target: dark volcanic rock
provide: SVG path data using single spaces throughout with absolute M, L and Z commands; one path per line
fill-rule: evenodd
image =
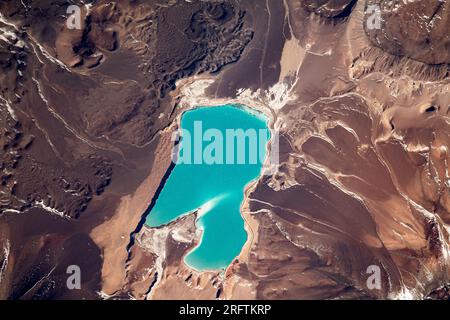
M 173 89 L 177 80 L 195 73 L 208 72 L 217 72 L 224 66 L 237 60 L 245 47 L 252 37 L 252 32 L 244 27 L 245 12 L 235 9 L 230 2 L 216 3 L 206 3 L 197 2 L 194 4 L 184 3 L 159 12 L 156 16 L 158 28 L 154 37 L 156 41 L 152 43 L 154 47 L 155 56 L 148 69 L 151 85 L 159 91 L 159 96 L 164 97 L 168 90 Z
M 137 4 L 124 2 L 96 4 L 89 12 L 85 12 L 82 30 L 69 30 L 63 26 L 56 39 L 56 52 L 63 62 L 81 72 L 87 68 L 99 67 L 95 72 L 105 76 L 127 81 L 135 80 L 140 83 L 130 83 L 123 90 L 129 91 L 126 95 L 112 93 L 108 99 L 103 91 L 112 92 L 111 87 L 106 85 L 91 93 L 93 100 L 86 102 L 90 110 L 86 110 L 86 120 L 89 124 L 89 132 L 96 136 L 106 135 L 116 140 L 139 145 L 147 143 L 161 127 L 168 124 L 157 120 L 162 113 L 168 112 L 167 93 L 175 88 L 176 81 L 185 77 L 204 72 L 217 72 L 224 66 L 237 60 L 252 37 L 252 31 L 245 25 L 246 13 L 236 8 L 234 2 L 228 1 L 209 3 L 196 1 L 191 3 L 179 2 L 167 7 L 148 3 Z M 95 107 L 99 93 L 104 101 L 103 105 L 108 111 Z M 118 73 L 118 64 L 123 66 L 123 72 Z
M 326 18 L 336 18 L 348 16 L 350 13 L 352 8 L 356 2 L 356 0 L 303 0 L 302 3 L 307 10 L 315 13 Z
M 69 29 L 66 24 L 68 1 L 61 0 L 51 4 L 31 2 L 26 6 L 14 1 L 8 1 L 0 4 L 5 16 L 31 35 L 49 53 L 74 72 L 86 75 L 96 83 L 100 91 L 115 92 L 114 86 L 104 84 L 104 78 L 119 82 L 130 81 L 126 86 L 137 103 L 123 103 L 127 95 L 116 96 L 105 103 L 105 108 L 115 105 L 99 116 L 97 107 L 88 105 L 90 110 L 83 109 L 85 120 L 89 125 L 88 131 L 97 137 L 105 136 L 128 143 L 142 145 L 148 142 L 160 128 L 168 124 L 156 119 L 170 107 L 167 97 L 168 92 L 175 88 L 175 82 L 184 77 L 203 72 L 217 72 L 224 66 L 237 60 L 252 37 L 253 33 L 247 24 L 247 14 L 231 0 L 212 2 L 194 1 L 189 3 L 180 1 L 167 6 L 162 2 L 121 1 L 117 2 L 98 1 L 90 7 L 74 2 L 81 7 L 81 30 Z M 65 88 L 78 94 L 77 87 Z M 90 96 L 98 98 L 96 90 L 92 90 Z M 64 80 L 60 85 L 65 86 Z
M 193 3 L 180 2 L 169 6 L 160 6 L 156 3 L 128 1 L 113 3 L 100 1 L 89 7 L 81 4 L 81 30 L 68 29 L 65 18 L 68 1 L 49 2 L 5 1 L 0 4 L 5 23 L 0 23 L 0 65 L 2 124 L 0 141 L 3 152 L 0 157 L 2 173 L 1 178 L 2 198 L 0 209 L 21 211 L 36 207 L 43 208 L 52 213 L 78 217 L 93 197 L 102 193 L 112 178 L 112 166 L 107 157 L 95 154 L 94 143 L 88 142 L 88 149 L 78 154 L 69 150 L 63 140 L 65 135 L 71 136 L 71 147 L 98 137 L 139 145 L 149 142 L 158 131 L 170 123 L 169 114 L 172 104 L 166 93 L 174 88 L 177 80 L 200 72 L 217 72 L 225 65 L 237 60 L 252 36 L 252 32 L 244 26 L 246 14 L 231 1 L 208 3 L 197 1 Z M 161 115 L 166 112 L 167 116 L 161 119 Z
M 0 188 L 1 192 L 0 212 L 23 211 L 36 207 L 45 208 L 51 212 L 69 217 L 77 217 L 85 208 L 94 195 L 99 195 L 110 181 L 112 173 L 111 166 L 106 159 L 93 155 L 86 155 L 68 165 L 60 163 L 46 163 L 41 156 L 37 156 L 40 152 L 39 147 L 34 148 L 34 142 L 37 138 L 42 144 L 42 136 L 31 131 L 29 120 L 22 116 L 26 109 L 16 108 L 23 104 L 27 94 L 31 89 L 24 89 L 24 83 L 31 83 L 27 77 L 30 73 L 27 63 L 33 63 L 33 59 L 28 59 L 30 52 L 30 45 L 26 43 L 27 37 L 10 26 L 5 25 L 0 32 L 4 34 L 4 38 L 0 42 L 0 51 L 3 56 L 1 67 L 2 71 L 0 99 L 0 147 L 2 151 L 0 155 Z M 78 172 L 85 172 L 86 176 L 81 176 Z
M 450 289 L 449 285 L 445 285 L 443 286 L 435 289 L 429 294 L 428 298 L 434 300 L 450 300 Z
M 124 1 L 6 0 L 0 2 L 0 278 L 0 298 L 22 299 L 77 298 L 95 298 L 99 290 L 101 253 L 90 237 L 91 230 L 109 218 L 120 198 L 136 189 L 152 165 L 154 149 L 158 140 L 157 133 L 171 124 L 177 113 L 170 93 L 179 79 L 200 73 L 214 73 L 239 59 L 253 35 L 247 13 L 234 0 L 214 1 Z M 74 263 L 83 267 L 84 292 L 68 292 L 65 284 L 66 266 Z M 81 10 L 81 29 L 72 29 L 67 27 L 68 5 L 78 5 Z

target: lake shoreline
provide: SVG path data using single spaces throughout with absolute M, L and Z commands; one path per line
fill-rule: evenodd
M 261 176 L 264 162 L 267 157 L 266 153 L 264 159 L 255 167 L 250 165 L 251 171 L 249 178 L 237 192 L 237 188 L 233 189 L 234 193 L 232 197 L 234 203 L 236 203 L 236 209 L 242 224 L 243 232 L 246 235 L 238 249 L 234 248 L 235 252 L 232 258 L 227 258 L 226 263 L 216 263 L 215 267 L 211 267 L 213 259 L 207 259 L 203 261 L 199 260 L 195 262 L 188 260 L 198 252 L 196 251 L 207 250 L 201 245 L 205 245 L 205 233 L 207 234 L 208 223 L 204 224 L 201 216 L 196 222 L 196 226 L 202 235 L 198 244 L 186 253 L 183 258 L 183 262 L 190 268 L 198 272 L 218 271 L 225 272 L 232 263 L 240 254 L 249 240 L 250 236 L 246 220 L 243 216 L 241 210 L 246 200 L 246 193 L 249 187 L 253 185 Z M 205 114 L 213 110 L 215 113 L 220 112 L 229 113 L 228 116 L 237 117 L 235 120 L 242 121 L 243 126 L 253 124 L 257 128 L 269 130 L 269 120 L 263 112 L 248 107 L 242 104 L 227 104 L 208 107 L 202 105 L 182 111 L 177 117 L 177 122 L 178 128 L 183 128 L 183 120 L 186 115 L 191 115 L 200 112 L 197 116 Z M 152 213 L 153 208 L 158 212 L 159 208 L 151 207 L 145 217 L 146 221 L 145 228 L 156 228 L 166 226 L 174 220 L 163 221 L 160 223 L 155 223 L 150 221 L 157 219 L 157 213 Z M 214 199 L 207 198 L 200 206 L 181 212 L 176 215 L 176 219 L 190 214 L 194 211 L 199 210 L 206 204 Z M 177 168 L 176 164 L 171 173 L 175 178 L 169 176 L 165 182 L 166 185 L 170 183 L 171 179 L 176 179 L 177 171 L 182 170 Z M 270 135 L 268 140 L 264 145 L 264 152 L 267 152 L 268 146 L 270 142 Z M 223 210 L 222 206 L 228 202 L 221 202 L 218 199 L 219 207 L 217 210 Z M 221 122 L 226 121 L 227 116 L 219 117 Z M 243 179 L 240 175 L 237 179 L 238 183 L 243 184 L 239 181 Z M 247 118 L 241 117 L 244 113 L 252 118 Z M 227 173 L 220 173 L 219 177 L 227 176 Z M 181 179 L 178 183 L 185 183 L 185 179 Z M 166 203 L 171 208 L 172 205 L 167 200 Z M 154 205 L 158 206 L 158 200 L 157 198 Z M 167 209 L 169 212 L 173 212 L 173 209 Z M 213 211 L 216 204 L 213 204 Z M 213 120 L 209 119 L 211 121 L 217 121 L 217 119 Z M 212 170 L 208 166 L 208 170 Z M 214 167 L 216 171 L 218 167 Z M 227 189 L 230 186 L 226 185 Z

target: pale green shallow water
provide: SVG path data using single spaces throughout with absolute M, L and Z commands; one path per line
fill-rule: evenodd
M 192 267 L 200 271 L 222 269 L 228 266 L 240 252 L 247 238 L 243 219 L 240 213 L 240 207 L 243 200 L 245 186 L 260 175 L 262 164 L 259 159 L 256 164 L 249 164 L 249 147 L 247 143 L 245 152 L 247 159 L 246 164 L 176 164 L 146 220 L 147 225 L 154 227 L 169 223 L 179 217 L 200 208 L 201 214 L 197 223 L 203 230 L 201 243 L 186 256 L 185 262 Z M 189 111 L 182 116 L 181 123 L 181 128 L 194 132 L 194 121 L 202 121 L 203 132 L 211 127 L 220 130 L 225 137 L 225 129 L 267 129 L 266 119 L 262 116 L 253 114 L 238 106 L 227 105 L 216 107 L 205 107 Z M 265 139 L 259 139 L 264 142 L 258 144 L 258 149 L 265 153 L 265 144 L 269 137 L 268 131 Z M 209 143 L 205 142 L 203 147 Z

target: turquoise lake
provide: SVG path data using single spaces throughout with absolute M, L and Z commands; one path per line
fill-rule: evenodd
M 165 184 L 154 206 L 147 217 L 146 224 L 152 227 L 161 226 L 198 209 L 199 213 L 197 224 L 203 231 L 202 238 L 200 244 L 186 255 L 185 261 L 188 265 L 200 271 L 209 270 L 219 270 L 227 267 L 240 252 L 247 239 L 247 234 L 244 228 L 244 222 L 240 212 L 240 207 L 243 200 L 245 186 L 260 175 L 266 148 L 270 135 L 265 117 L 248 111 L 244 108 L 232 105 L 212 107 L 204 107 L 188 111 L 183 114 L 180 127 L 184 130 L 181 138 L 179 156 L 183 156 L 184 162 L 177 162 Z M 240 128 L 247 132 L 259 132 L 257 148 L 258 160 L 254 160 L 255 146 L 247 136 L 245 146 L 236 142 L 232 143 L 227 139 L 229 132 L 238 132 Z M 213 141 L 217 142 L 219 133 L 223 136 L 223 153 L 217 148 L 211 152 L 211 145 Z M 207 159 L 195 159 L 202 151 L 213 156 L 215 160 L 213 164 Z M 198 144 L 199 134 L 194 134 L 200 126 L 207 139 Z M 246 161 L 238 161 L 239 155 L 245 155 Z M 225 161 L 217 161 L 220 157 Z M 191 133 L 190 137 L 184 131 Z

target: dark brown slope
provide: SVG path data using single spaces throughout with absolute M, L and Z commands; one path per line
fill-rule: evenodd
M 373 44 L 392 54 L 410 57 L 415 60 L 430 64 L 450 64 L 450 36 L 448 31 L 450 28 L 450 2 L 445 0 L 440 0 L 400 1 L 368 0 L 365 5 L 375 5 L 379 7 L 381 12 L 382 25 L 381 29 L 365 29 Z
M 301 2 L 303 7 L 307 10 L 315 13 L 323 17 L 328 18 L 342 18 L 347 16 L 350 14 L 353 7 L 356 2 L 355 0 L 305 0 Z

